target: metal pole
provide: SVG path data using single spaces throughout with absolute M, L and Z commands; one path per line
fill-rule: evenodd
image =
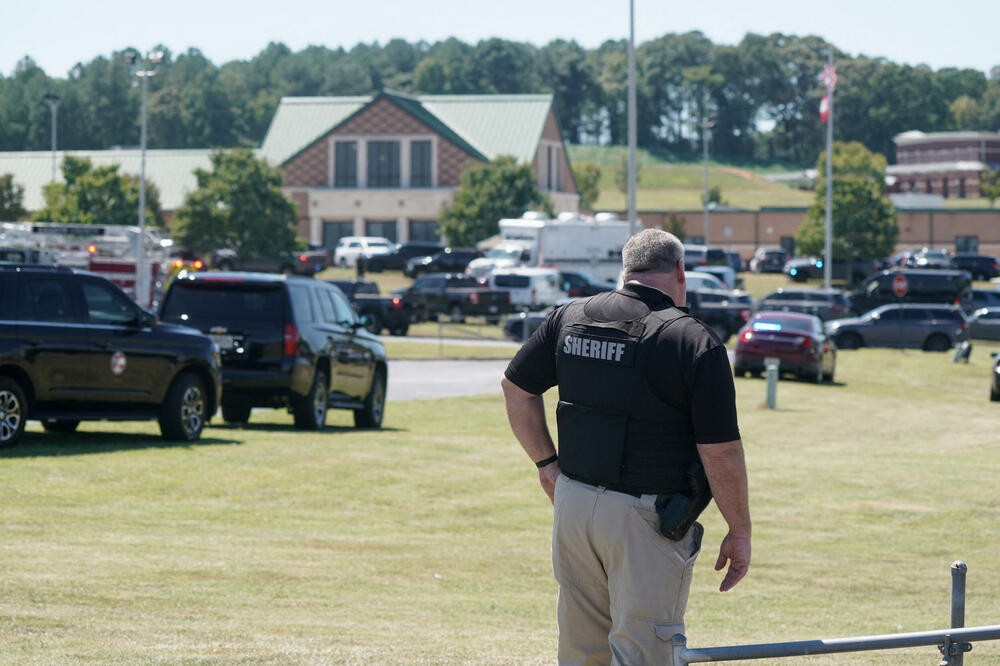
M 141 126 L 140 149 L 141 157 L 138 223 L 139 229 L 139 240 L 136 261 L 136 300 L 139 305 L 144 308 L 148 307 L 148 295 L 145 283 L 145 168 L 145 158 L 147 138 L 147 103 L 148 81 L 151 71 L 141 71 L 136 73 L 142 78 L 141 111 Z
M 635 69 L 634 36 L 634 0 L 630 0 L 628 58 L 628 104 L 627 114 L 628 126 L 627 130 L 628 134 L 628 217 L 631 234 L 639 232 L 636 206 L 636 181 L 637 177 L 636 164 L 636 145 L 637 141 L 636 132 L 636 92 Z
M 704 118 L 701 124 L 702 132 L 704 172 L 704 192 L 703 196 L 704 218 L 704 243 L 707 247 L 709 243 L 709 232 L 710 228 L 709 213 L 709 191 L 708 130 L 710 125 Z
M 966 580 L 967 566 L 963 561 L 957 560 L 951 565 L 952 583 L 951 608 L 951 628 L 964 628 L 965 622 Z M 951 655 L 951 665 L 956 666 L 963 666 L 964 660 L 964 645 L 957 644 L 955 654 Z
M 834 113 L 834 87 L 832 83 L 833 62 L 832 57 L 832 50 L 827 50 L 827 65 L 829 69 L 829 78 L 826 87 L 828 99 L 828 110 L 826 148 L 826 200 L 825 223 L 824 268 L 824 287 L 828 289 L 831 287 L 832 268 L 832 175 L 833 168 L 832 163 L 832 152 Z M 848 267 L 848 276 L 850 273 L 850 267 Z
M 56 182 L 57 176 L 57 114 L 60 98 L 57 94 L 51 93 L 45 95 L 45 99 L 49 104 L 51 112 L 51 133 L 52 171 L 52 182 Z

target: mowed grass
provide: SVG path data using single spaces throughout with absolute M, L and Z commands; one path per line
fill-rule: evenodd
M 294 431 L 284 411 L 255 412 L 248 427 L 210 426 L 201 441 L 187 446 L 164 444 L 154 423 L 85 423 L 76 435 L 48 435 L 33 423 L 20 447 L 0 452 L 0 501 L 4 508 L 0 588 L 0 663 L 311 664 L 553 663 L 556 591 L 549 559 L 551 507 L 538 488 L 535 470 L 508 431 L 499 394 L 455 399 L 389 403 L 384 430 L 354 430 L 348 412 L 331 412 L 332 428 L 320 434 Z M 835 386 L 781 380 L 776 410 L 765 409 L 765 380 L 736 379 L 742 434 L 746 444 L 755 530 L 753 569 L 731 593 L 718 593 L 719 575 L 711 570 L 725 528 L 714 506 L 704 516 L 706 543 L 696 571 L 686 623 L 691 647 L 931 630 L 949 624 L 949 565 L 958 558 L 969 563 L 967 625 L 1000 624 L 1000 497 L 999 404 L 988 402 L 989 353 L 1000 345 L 976 344 L 969 364 L 952 364 L 950 354 L 868 349 L 840 353 Z M 787 664 L 928 664 L 939 658 L 934 648 L 798 659 Z M 1000 643 L 978 643 L 968 663 L 1000 662 Z M 551 421 L 556 397 L 546 397 Z

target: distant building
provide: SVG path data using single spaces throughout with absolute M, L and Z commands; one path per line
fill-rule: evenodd
M 540 189 L 552 199 L 556 212 L 577 211 L 579 199 L 550 95 L 438 95 L 412 96 L 385 90 L 377 95 L 360 97 L 289 97 L 282 100 L 258 154 L 284 171 L 286 192 L 297 202 L 300 219 L 299 234 L 314 244 L 333 248 L 341 237 L 351 235 L 383 236 L 397 242 L 437 239 L 441 208 L 451 200 L 460 183 L 460 176 L 465 167 L 507 154 L 532 167 Z
M 941 195 L 946 198 L 980 197 L 979 185 L 981 175 L 985 170 L 1000 169 L 1000 133 L 963 131 L 926 133 L 919 131 L 909 131 L 893 137 L 896 148 L 896 164 L 887 167 L 887 177 L 891 185 L 890 191 Z

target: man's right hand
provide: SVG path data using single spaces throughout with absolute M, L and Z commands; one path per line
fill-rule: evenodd
M 720 591 L 724 592 L 734 587 L 748 572 L 751 554 L 751 540 L 749 536 L 743 537 L 735 536 L 730 532 L 723 540 L 715 567 L 716 572 L 723 569 L 728 561 L 730 566 L 720 586 Z
M 538 470 L 540 483 L 543 490 L 549 498 L 550 502 L 554 503 L 554 492 L 556 482 L 561 473 L 558 462 L 554 462 Z

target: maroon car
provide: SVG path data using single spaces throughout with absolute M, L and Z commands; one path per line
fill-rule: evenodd
M 766 358 L 772 357 L 780 359 L 779 372 L 790 372 L 819 383 L 823 381 L 833 381 L 836 363 L 836 347 L 833 341 L 825 335 L 822 320 L 814 315 L 773 311 L 760 311 L 739 331 L 734 363 L 734 373 L 740 377 L 748 371 L 756 377 L 764 368 Z

